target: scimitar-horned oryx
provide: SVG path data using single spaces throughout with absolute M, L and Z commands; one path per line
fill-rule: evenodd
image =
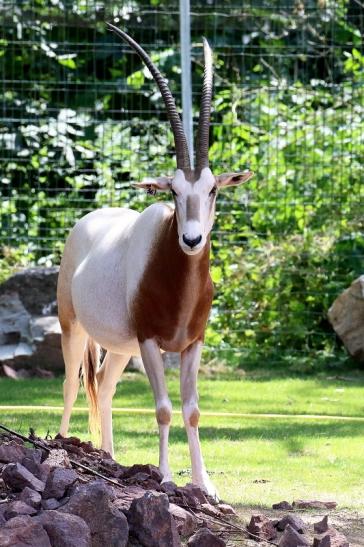
M 79 373 L 82 360 L 92 416 L 100 417 L 102 448 L 112 454 L 113 448 L 111 404 L 117 383 L 131 355 L 141 355 L 154 394 L 159 432 L 159 466 L 165 481 L 172 480 L 168 460 L 168 439 L 172 408 L 167 392 L 161 351 L 179 352 L 181 356 L 180 380 L 183 417 L 187 433 L 192 467 L 192 481 L 214 496 L 215 490 L 207 474 L 201 452 L 198 430 L 199 415 L 197 385 L 197 377 L 205 329 L 213 297 L 213 286 L 209 271 L 210 233 L 214 219 L 216 197 L 219 189 L 244 183 L 252 177 L 251 171 L 215 175 L 210 171 L 208 156 L 209 130 L 212 90 L 212 51 L 204 38 L 205 65 L 198 133 L 196 168 L 191 167 L 187 142 L 173 96 L 165 80 L 146 52 L 127 34 L 109 23 L 111 30 L 134 49 L 148 68 L 157 84 L 165 104 L 175 141 L 177 168 L 173 176 L 164 176 L 136 184 L 152 193 L 162 191 L 170 193 L 175 207 L 157 202 L 140 213 L 126 208 L 105 208 L 89 213 L 76 224 L 67 239 L 60 269 L 58 288 L 59 317 L 62 329 L 62 346 L 65 364 L 64 409 L 60 430 L 60 435 L 67 436 L 71 411 L 79 390 Z M 99 369 L 98 346 L 107 351 Z

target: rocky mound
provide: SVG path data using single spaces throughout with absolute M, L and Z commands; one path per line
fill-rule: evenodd
M 278 507 L 287 513 L 276 521 L 261 515 L 253 515 L 247 528 L 238 521 L 234 510 L 227 504 L 219 503 L 191 483 L 179 488 L 173 482 L 163 483 L 159 469 L 152 465 L 134 465 L 128 468 L 119 464 L 103 451 L 95 449 L 92 444 L 73 437 L 44 440 L 31 435 L 28 439 L 8 432 L 0 434 L 0 546 L 15 547 L 138 547 L 176 547 L 186 544 L 191 547 L 222 547 L 226 545 L 254 545 L 255 541 L 285 547 L 298 547 L 312 544 L 316 547 L 349 547 L 345 537 L 328 525 L 327 518 L 315 525 L 314 540 L 308 532 L 308 528 L 298 516 L 288 512 L 292 507 L 285 502 Z
M 197 487 L 191 484 L 179 488 L 173 483 L 161 484 L 162 478 L 159 469 L 152 465 L 137 465 L 125 467 L 112 460 L 108 454 L 94 448 L 90 442 L 82 442 L 76 438 L 58 438 L 46 441 L 33 437 L 36 447 L 11 434 L 1 434 L 0 439 L 0 545 L 14 546 L 101 547 L 134 545 L 175 547 L 181 545 L 181 538 L 189 538 L 189 545 L 224 546 L 225 542 L 214 531 L 217 525 L 235 513 L 231 507 L 209 498 Z

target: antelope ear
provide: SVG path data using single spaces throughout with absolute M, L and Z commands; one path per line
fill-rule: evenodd
M 158 191 L 165 191 L 169 190 L 173 178 L 171 175 L 170 177 L 166 176 L 162 176 L 155 179 L 147 179 L 139 183 L 132 184 L 134 187 L 144 189 L 148 192 L 146 193 L 154 194 Z
M 221 188 L 232 186 L 237 186 L 246 182 L 251 179 L 255 174 L 247 169 L 246 171 L 238 173 L 224 173 L 215 177 L 217 186 Z

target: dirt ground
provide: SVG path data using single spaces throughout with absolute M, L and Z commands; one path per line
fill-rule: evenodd
M 329 524 L 345 535 L 350 543 L 350 547 L 364 547 L 364 512 L 358 512 L 346 510 L 341 510 L 324 511 L 306 511 L 300 510 L 294 511 L 294 514 L 300 516 L 308 526 L 309 531 L 308 536 L 313 540 L 313 523 L 320 521 L 325 515 L 329 515 Z M 283 512 L 275 510 L 264 509 L 260 510 L 255 508 L 248 507 L 236 508 L 240 519 L 244 525 L 247 525 L 252 515 L 258 513 L 263 514 L 270 518 L 274 519 L 283 517 L 288 512 Z M 245 540 L 241 537 L 232 538 L 228 543 L 228 547 L 239 546 L 255 546 L 259 545 L 263 547 L 269 547 L 272 543 L 261 542 L 259 544 L 254 541 L 249 540 Z

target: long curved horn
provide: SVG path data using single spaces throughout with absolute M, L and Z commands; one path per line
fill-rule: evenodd
M 197 141 L 196 164 L 197 171 L 201 171 L 204 167 L 208 167 L 209 163 L 208 157 L 209 145 L 209 131 L 211 107 L 212 95 L 213 76 L 212 51 L 206 38 L 203 38 L 204 56 L 204 76 L 200 110 Z
M 140 57 L 151 73 L 158 86 L 164 101 L 174 137 L 177 163 L 177 168 L 187 171 L 191 169 L 188 147 L 181 119 L 178 113 L 174 99 L 165 79 L 143 48 L 126 33 L 108 22 L 106 26 L 132 47 Z

